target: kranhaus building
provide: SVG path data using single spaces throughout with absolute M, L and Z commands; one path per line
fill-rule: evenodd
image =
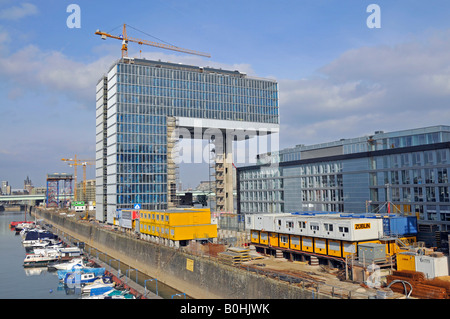
M 231 212 L 233 208 L 233 175 L 235 171 L 233 165 L 232 142 L 279 132 L 278 85 L 274 80 L 251 77 L 241 72 L 142 59 L 123 57 L 113 64 L 105 75 L 99 79 L 96 89 L 96 220 L 112 223 L 117 210 L 133 208 L 136 204 L 142 209 L 168 209 L 176 206 L 176 166 L 181 161 L 177 144 L 180 139 L 205 139 L 214 143 L 215 159 L 215 196 L 217 212 Z

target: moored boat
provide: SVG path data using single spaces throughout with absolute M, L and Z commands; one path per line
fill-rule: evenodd
M 67 273 L 64 279 L 64 283 L 69 287 L 73 287 L 78 284 L 82 287 L 85 287 L 86 285 L 95 283 L 98 284 L 107 284 L 113 286 L 114 282 L 112 281 L 111 277 L 105 276 L 103 275 L 99 276 L 93 273 L 82 273 L 78 271 L 74 271 L 76 272 L 71 272 Z
M 79 269 L 73 270 L 59 270 L 57 271 L 58 279 L 63 281 L 65 278 L 67 274 L 72 273 L 76 273 L 74 272 L 81 273 L 93 273 L 96 277 L 99 276 L 103 276 L 105 272 L 105 268 L 92 268 L 87 267 Z
M 92 289 L 90 295 L 88 296 L 82 296 L 83 299 L 135 299 L 137 298 L 126 290 L 123 290 L 111 289 L 101 294 L 95 294 L 95 289 L 93 294 Z
M 16 229 L 16 226 L 20 224 L 27 223 L 31 223 L 29 224 L 33 223 L 34 225 L 34 222 L 32 221 L 12 221 L 14 222 L 10 222 L 10 227 L 12 230 Z
M 83 255 L 83 251 L 80 248 L 76 247 L 66 247 L 64 248 L 58 248 L 59 253 L 61 258 L 61 260 L 70 260 L 74 258 L 75 257 L 79 257 Z
M 23 230 L 24 229 L 33 229 L 35 227 L 35 223 L 33 222 L 22 222 L 17 224 L 16 223 L 15 228 L 16 232 L 19 232 Z
M 45 267 L 50 263 L 56 261 L 60 257 L 52 255 L 51 255 L 31 254 L 27 254 L 24 260 L 23 266 L 26 267 Z
M 84 261 L 83 258 L 78 258 L 78 257 L 68 261 L 59 261 L 48 265 L 48 269 L 51 270 L 70 270 L 74 271 L 74 270 L 78 269 L 89 268 L 88 267 Z
M 82 288 L 81 290 L 82 294 L 97 295 L 104 293 L 111 290 L 115 285 L 115 283 L 110 279 L 112 278 L 108 277 L 103 276 L 103 277 L 97 279 L 87 284 L 81 284 Z
M 23 240 L 22 243 L 24 247 L 29 247 L 43 239 L 49 239 L 49 240 L 53 239 L 57 239 L 57 236 L 50 232 L 49 231 L 41 230 L 34 229 L 27 232 L 26 232 Z

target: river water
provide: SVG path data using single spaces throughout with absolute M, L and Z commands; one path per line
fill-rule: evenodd
M 0 213 L 0 299 L 74 299 L 81 298 L 80 291 L 68 290 L 58 281 L 57 271 L 48 271 L 46 267 L 42 268 L 24 268 L 23 263 L 26 253 L 26 251 L 22 244 L 22 239 L 20 235 L 10 229 L 10 221 L 24 221 L 24 212 L 5 211 Z M 179 291 L 154 280 L 148 283 L 147 288 L 154 293 L 156 293 L 164 299 L 184 299 L 189 297 Z M 138 283 L 143 286 L 150 277 L 140 272 L 136 276 L 136 270 L 129 269 L 129 266 L 122 263 L 120 266 L 122 274 L 128 274 L 129 280 L 134 280 L 138 279 Z M 98 257 L 103 261 L 116 268 L 118 266 L 117 261 L 111 262 L 111 257 L 101 253 Z M 91 251 L 90 246 L 85 247 L 86 252 Z M 94 248 L 91 253 L 95 256 L 97 252 Z M 34 219 L 29 214 L 27 220 Z
M 26 253 L 25 249 L 22 244 L 21 237 L 15 231 L 11 231 L 9 226 L 11 221 L 19 221 L 24 220 L 24 212 L 5 211 L 0 213 L 0 299 L 73 299 L 80 298 L 80 295 L 66 293 L 64 286 L 60 284 L 56 272 L 49 272 L 46 268 L 24 268 L 23 263 Z M 28 215 L 26 219 L 32 219 Z

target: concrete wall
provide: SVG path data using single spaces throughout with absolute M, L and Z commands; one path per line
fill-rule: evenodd
M 289 284 L 285 282 L 263 276 L 234 267 L 222 264 L 213 259 L 187 254 L 177 249 L 151 243 L 143 240 L 131 238 L 127 236 L 100 228 L 91 223 L 81 223 L 47 211 L 38 211 L 38 215 L 66 233 L 96 248 L 121 261 L 162 282 L 195 298 L 232 299 L 304 299 L 313 298 L 310 290 L 304 290 L 298 286 Z M 193 264 L 192 271 L 187 266 L 191 260 Z M 319 298 L 326 298 L 324 295 Z

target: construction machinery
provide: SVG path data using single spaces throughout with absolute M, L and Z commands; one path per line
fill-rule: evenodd
M 83 166 L 83 199 L 87 198 L 86 197 L 86 166 L 89 165 L 95 165 L 95 161 L 92 159 L 77 159 L 77 155 L 75 155 L 74 158 L 67 158 L 69 159 L 64 158 L 60 159 L 63 161 L 68 162 L 69 166 L 74 167 L 74 197 L 74 201 L 78 201 L 77 186 L 77 167 L 79 166 Z
M 142 45 L 147 45 L 164 49 L 176 51 L 194 55 L 197 55 L 210 58 L 210 54 L 188 49 L 183 48 L 169 44 L 160 43 L 131 37 L 127 36 L 126 24 L 123 24 L 123 30 L 121 35 L 117 36 L 98 30 L 94 34 L 100 35 L 103 40 L 106 40 L 107 37 L 123 41 L 121 49 L 122 53 L 122 57 L 127 57 L 128 47 L 128 42 L 133 42 Z

